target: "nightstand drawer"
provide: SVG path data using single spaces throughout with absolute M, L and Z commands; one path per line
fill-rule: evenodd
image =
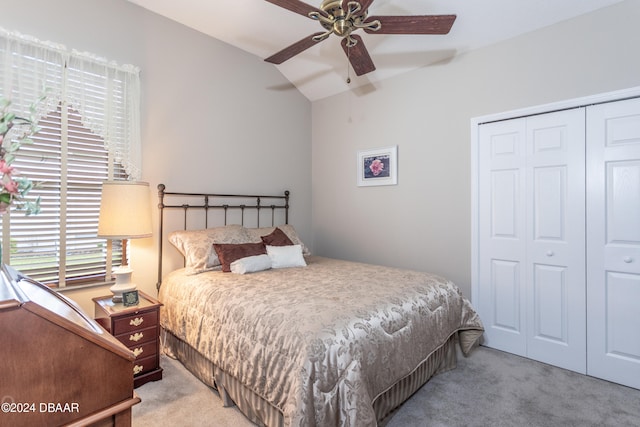
M 143 329 L 133 330 L 127 333 L 120 334 L 115 336 L 117 339 L 130 348 L 141 345 L 150 341 L 156 340 L 157 336 L 157 327 L 158 326 L 154 325 L 149 328 Z
M 158 321 L 158 311 L 156 310 L 116 319 L 113 322 L 113 329 L 112 334 L 116 336 L 128 332 L 142 329 L 157 325 Z
M 130 350 L 134 353 L 137 359 L 141 359 L 146 357 L 155 356 L 157 352 L 157 341 L 153 340 L 146 343 L 128 346 Z
M 157 369 L 156 357 L 154 356 L 144 358 L 135 360 L 134 365 L 133 372 L 134 376 L 137 375 L 143 374 L 152 370 Z

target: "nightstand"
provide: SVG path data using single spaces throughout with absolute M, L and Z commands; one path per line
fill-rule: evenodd
M 133 352 L 136 357 L 133 370 L 134 378 L 134 388 L 151 381 L 161 380 L 162 376 L 162 369 L 159 363 L 159 310 L 162 305 L 159 301 L 138 290 L 139 302 L 136 306 L 126 307 L 120 302 L 115 304 L 112 300 L 112 295 L 94 298 L 95 319 L 104 328 Z

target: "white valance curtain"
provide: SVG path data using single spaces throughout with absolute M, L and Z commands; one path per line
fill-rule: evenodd
M 91 54 L 68 50 L 65 46 L 43 41 L 0 28 L 0 95 L 11 100 L 13 113 L 28 118 L 31 105 L 46 93 L 45 101 L 37 105 L 36 117 L 40 118 L 57 109 L 60 103 L 65 103 L 80 113 L 83 125 L 104 139 L 106 149 L 113 158 L 123 166 L 130 179 L 139 180 L 141 173 L 140 101 L 139 69 L 131 65 L 119 65 Z

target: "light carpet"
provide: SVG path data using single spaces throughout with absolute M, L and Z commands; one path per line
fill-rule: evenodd
M 479 347 L 467 358 L 460 356 L 457 368 L 434 377 L 411 397 L 393 416 L 386 427 L 520 426 L 543 427 L 640 426 L 640 391 L 576 373 L 485 347 Z M 219 427 L 254 427 L 236 408 L 224 408 L 217 393 L 192 376 L 180 363 L 162 355 L 161 362 L 165 374 L 161 381 L 147 383 L 135 390 L 143 402 L 133 407 L 133 427 L 185 426 L 194 427 L 214 426 Z

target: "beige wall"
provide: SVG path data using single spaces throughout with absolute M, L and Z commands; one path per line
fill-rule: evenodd
M 410 268 L 442 274 L 457 282 L 467 296 L 471 296 L 471 229 L 470 118 L 478 116 L 640 85 L 640 57 L 636 44 L 640 37 L 640 1 L 630 0 L 605 9 L 454 58 L 449 62 L 425 68 L 381 83 L 364 95 L 359 91 L 334 96 L 313 103 L 313 240 L 315 252 L 322 255 Z M 356 156 L 357 150 L 397 144 L 399 165 L 398 185 L 385 187 L 356 187 Z
M 91 52 L 118 62 L 138 65 L 141 70 L 142 100 L 143 180 L 150 182 L 153 219 L 157 223 L 156 185 L 165 183 L 168 190 L 181 191 L 190 190 L 249 193 L 262 192 L 280 194 L 286 189 L 291 190 L 291 222 L 305 240 L 311 241 L 311 185 L 310 180 L 311 130 L 311 103 L 295 90 L 276 90 L 288 84 L 276 68 L 254 56 L 121 0 L 21 0 L 1 9 L 0 24 L 3 28 L 64 44 L 69 48 Z M 154 295 L 157 272 L 157 238 L 154 234 L 153 238 L 132 241 L 131 258 L 135 281 L 141 289 Z M 93 314 L 92 296 L 109 294 L 107 287 L 82 291 L 65 292 Z

